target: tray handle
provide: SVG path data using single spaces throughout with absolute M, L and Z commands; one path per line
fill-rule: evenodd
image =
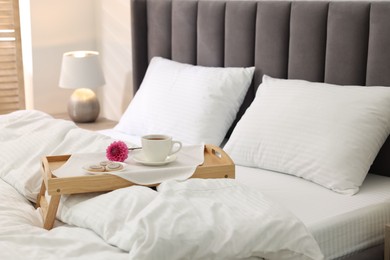
M 43 157 L 41 161 L 43 163 L 41 164 L 42 170 L 43 175 L 44 173 L 44 178 L 43 178 L 45 182 L 46 185 L 46 187 L 48 183 L 47 182 L 48 179 L 52 178 L 51 171 L 49 166 L 49 162 L 47 158 L 48 157 Z
M 205 150 L 216 158 L 229 164 L 234 164 L 233 160 L 230 157 L 223 149 L 215 145 L 210 144 L 206 144 L 205 146 Z

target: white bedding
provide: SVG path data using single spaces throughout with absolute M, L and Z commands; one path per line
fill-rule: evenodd
M 333 192 L 318 185 L 293 176 L 255 168 L 236 166 L 236 180 L 259 190 L 291 211 L 308 227 L 317 241 L 326 259 L 333 259 L 355 253 L 363 249 L 382 244 L 384 237 L 384 225 L 390 223 L 390 178 L 369 173 L 359 192 L 353 196 L 347 196 Z M 103 134 L 136 142 L 140 137 L 125 135 L 115 130 L 107 129 Z
M 305 227 L 290 213 L 269 200 L 258 191 L 238 184 L 235 180 L 215 179 L 217 180 L 191 179 L 183 182 L 177 181 L 167 181 L 160 185 L 157 192 L 147 188 L 135 186 L 114 191 L 97 197 L 87 198 L 83 195 L 70 196 L 62 203 L 62 207 L 58 214 L 60 219 L 68 223 L 93 230 L 109 243 L 129 252 L 130 259 L 251 259 L 256 257 L 263 257 L 267 259 L 321 259 L 318 248 L 312 237 L 307 235 Z
M 106 147 L 112 142 L 112 138 L 96 133 L 78 128 L 73 122 L 64 120 L 56 120 L 44 113 L 32 110 L 28 110 L 11 113 L 0 117 L 0 178 L 10 184 L 31 201 L 35 201 L 41 184 L 41 158 L 48 155 L 80 153 L 97 152 L 105 151 Z
M 323 259 L 315 241 L 302 223 L 290 213 L 267 199 L 259 192 L 238 185 L 236 181 L 222 180 L 215 182 L 204 181 L 197 183 L 186 181 L 182 183 L 168 183 L 155 197 L 151 195 L 152 201 L 142 202 L 137 209 L 131 209 L 125 198 L 132 197 L 131 189 L 118 190 L 86 201 L 84 197 L 75 203 L 87 203 L 82 207 L 71 207 L 65 202 L 59 214 L 63 220 L 82 227 L 60 225 L 50 231 L 44 230 L 38 213 L 25 198 L 35 200 L 41 183 L 40 158 L 45 155 L 81 152 L 95 152 L 103 150 L 113 140 L 100 134 L 76 128 L 73 123 L 55 119 L 36 111 L 21 111 L 0 117 L 1 142 L 0 153 L 1 168 L 0 205 L 2 209 L 0 215 L 0 259 L 32 258 L 65 259 L 74 257 L 78 259 L 121 259 L 125 257 L 132 259 L 145 259 L 144 253 L 148 251 L 154 260 L 169 253 L 169 259 L 182 259 L 186 255 L 202 258 L 221 259 L 218 255 L 223 254 L 223 259 L 250 258 L 254 256 L 264 256 L 276 259 L 306 259 Z M 79 196 L 70 196 L 68 202 L 74 202 Z M 178 250 L 178 241 L 182 242 L 187 240 L 193 243 L 181 243 Z M 171 239 L 163 239 L 165 234 L 169 234 Z M 110 206 L 114 208 L 110 211 L 106 209 Z M 109 246 L 114 243 L 117 247 Z
M 317 241 L 326 259 L 332 259 L 383 243 L 385 224 L 390 223 L 390 178 L 371 174 L 368 175 L 358 194 L 351 196 L 338 194 L 313 183 L 289 175 L 253 168 L 236 166 L 236 180 L 249 186 L 256 188 L 291 211 L 308 227 Z
M 64 225 L 58 222 L 56 224 L 57 227 L 49 231 L 42 228 L 42 222 L 40 214 L 28 201 L 11 186 L 2 180 L 0 180 L 0 259 L 9 260 L 44 259 L 83 259 L 88 260 L 92 259 L 101 260 L 111 259 L 114 260 L 129 259 L 127 254 L 121 250 L 106 243 L 92 231 L 85 229 L 72 226 Z

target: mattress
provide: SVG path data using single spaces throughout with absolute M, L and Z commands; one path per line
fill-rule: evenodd
M 372 174 L 368 175 L 359 193 L 353 196 L 344 195 L 333 192 L 318 185 L 296 177 L 280 173 L 273 172 L 260 169 L 236 166 L 236 179 L 242 183 L 260 189 L 269 197 L 295 214 L 309 229 L 317 241 L 326 259 L 333 259 L 348 255 L 363 249 L 383 243 L 385 224 L 390 223 L 390 178 Z

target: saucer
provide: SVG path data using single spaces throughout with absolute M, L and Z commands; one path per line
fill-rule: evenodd
M 147 166 L 160 166 L 168 164 L 176 160 L 177 159 L 177 155 L 175 154 L 168 156 L 165 161 L 155 162 L 150 161 L 146 160 L 142 151 L 139 152 L 134 154 L 133 156 L 133 160 L 138 163 L 140 163 Z

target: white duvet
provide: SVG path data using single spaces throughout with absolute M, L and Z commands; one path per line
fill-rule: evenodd
M 0 117 L 0 178 L 4 181 L 0 181 L 0 259 L 101 259 L 249 259 L 256 258 L 279 259 L 323 259 L 322 255 L 316 242 L 303 224 L 289 212 L 268 199 L 258 191 L 239 184 L 233 180 L 213 180 L 191 179 L 183 182 L 169 181 L 160 185 L 156 191 L 145 187 L 134 186 L 103 194 L 72 195 L 62 198 L 57 217 L 67 224 L 61 224 L 50 231 L 42 229 L 42 221 L 39 214 L 26 199 L 35 200 L 41 183 L 40 158 L 46 155 L 102 151 L 113 140 L 100 134 L 78 129 L 73 123 L 61 120 L 55 120 L 45 114 L 35 111 L 21 111 Z

